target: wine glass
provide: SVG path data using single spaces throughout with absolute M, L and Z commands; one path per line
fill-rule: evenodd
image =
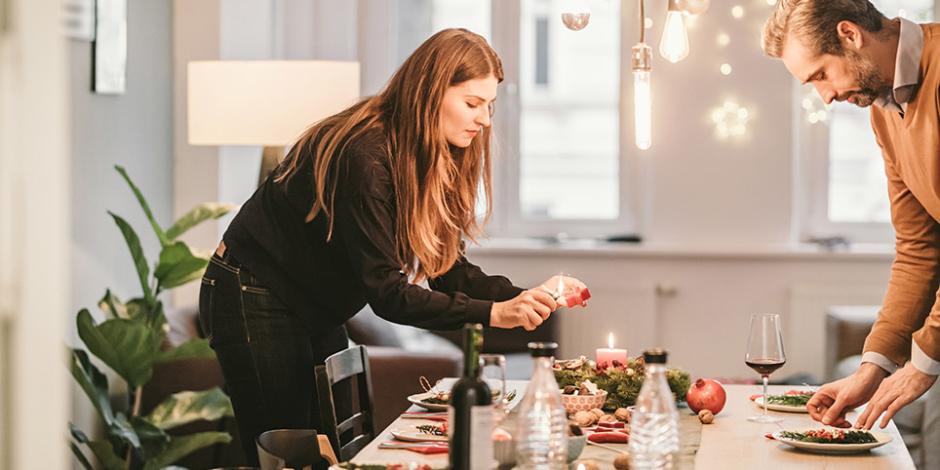
M 780 423 L 781 418 L 769 416 L 767 412 L 768 383 L 770 374 L 783 366 L 786 361 L 781 331 L 779 314 L 755 314 L 750 317 L 749 333 L 745 361 L 747 365 L 761 375 L 763 383 L 763 415 L 750 416 L 747 420 L 762 423 Z

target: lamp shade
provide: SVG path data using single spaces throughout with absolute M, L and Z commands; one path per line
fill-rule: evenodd
M 354 104 L 360 96 L 359 62 L 317 61 L 195 61 L 188 64 L 188 142 L 193 145 L 243 145 L 284 146 L 295 141 L 307 127 Z

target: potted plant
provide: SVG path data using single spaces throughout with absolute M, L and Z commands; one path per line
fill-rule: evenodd
M 87 448 L 106 470 L 155 470 L 169 466 L 192 452 L 211 445 L 231 442 L 231 436 L 225 432 L 202 432 L 186 435 L 169 435 L 168 430 L 199 420 L 214 420 L 233 416 L 231 401 L 218 387 L 204 391 L 186 391 L 173 394 L 144 416 L 141 412 L 142 388 L 151 378 L 155 364 L 189 358 L 211 358 L 215 355 L 204 339 L 193 339 L 177 347 L 171 346 L 167 340 L 168 326 L 160 296 L 163 292 L 200 278 L 208 263 L 210 254 L 195 252 L 178 238 L 189 229 L 207 220 L 218 218 L 232 210 L 232 205 L 213 203 L 199 204 L 165 230 L 156 221 L 145 198 L 123 168 L 116 165 L 116 170 L 133 192 L 160 243 L 161 250 L 152 272 L 136 231 L 119 215 L 108 212 L 121 232 L 130 252 L 141 288 L 141 295 L 124 302 L 108 289 L 98 304 L 106 319 L 98 324 L 86 308 L 77 313 L 78 334 L 87 350 L 71 349 L 70 366 L 71 374 L 95 408 L 104 424 L 105 438 L 94 441 L 70 422 L 71 451 L 86 470 L 95 468 L 82 448 Z M 113 370 L 120 379 L 125 381 L 132 398 L 127 412 L 114 409 L 110 400 L 108 378 L 90 359 L 89 352 Z

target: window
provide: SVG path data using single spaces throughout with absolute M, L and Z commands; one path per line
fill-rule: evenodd
M 561 21 L 564 0 L 522 0 L 518 2 L 494 2 L 494 44 L 507 66 L 506 83 L 495 122 L 500 145 L 499 163 L 502 167 L 499 191 L 496 196 L 495 214 L 500 234 L 515 236 L 554 236 L 562 234 L 595 237 L 626 231 L 632 228 L 632 213 L 624 202 L 621 166 L 621 146 L 620 103 L 622 51 L 620 2 L 591 1 L 592 16 L 588 27 L 578 32 L 567 30 Z M 497 14 L 505 20 L 496 24 Z
M 825 112 L 821 102 L 809 86 L 799 92 L 800 107 L 803 111 L 801 129 L 813 148 L 803 149 L 807 154 L 805 160 L 811 174 L 819 183 L 814 184 L 808 227 L 810 235 L 841 235 L 858 242 L 891 241 L 890 211 L 881 152 L 876 143 L 869 121 L 869 110 L 845 103 L 835 103 Z M 935 0 L 873 0 L 874 4 L 889 18 L 901 16 L 916 22 L 929 22 L 934 19 Z
M 446 27 L 464 27 L 485 36 L 501 56 L 505 74 L 494 119 L 494 215 L 486 232 L 499 236 L 545 236 L 566 233 L 573 236 L 603 236 L 631 230 L 632 216 L 621 190 L 624 176 L 621 172 L 620 78 L 622 59 L 620 1 L 588 0 L 593 13 L 588 27 L 578 32 L 567 30 L 560 21 L 564 0 L 402 0 L 407 6 L 395 10 L 395 51 L 399 64 L 428 36 Z

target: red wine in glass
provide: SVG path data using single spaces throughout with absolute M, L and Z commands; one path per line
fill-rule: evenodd
M 745 361 L 746 365 L 762 376 L 768 376 L 784 365 L 786 361 L 785 360 L 757 358 L 759 359 L 751 359 Z

